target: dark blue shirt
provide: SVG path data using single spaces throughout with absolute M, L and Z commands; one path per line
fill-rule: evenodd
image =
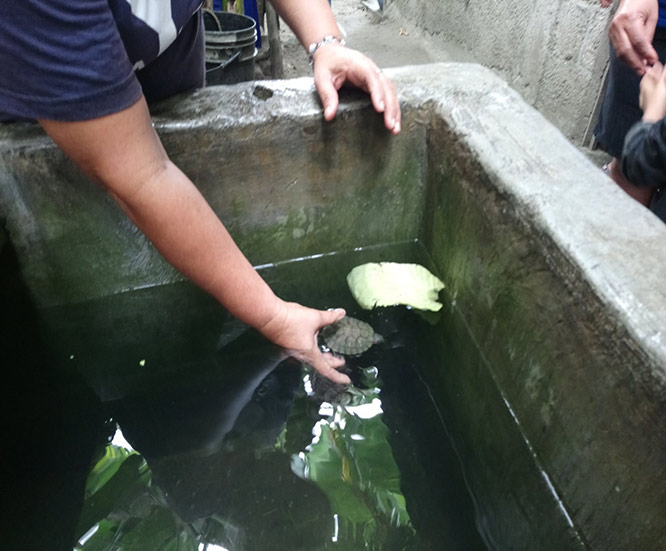
M 201 6 L 203 0 L 1 0 L 0 5 L 0 118 L 45 118 L 59 120 L 83 120 L 110 114 L 131 106 L 141 96 L 141 87 L 134 72 L 151 63 L 175 40 L 181 30 Z
M 666 0 L 659 0 L 659 16 L 657 26 L 662 27 L 666 27 Z

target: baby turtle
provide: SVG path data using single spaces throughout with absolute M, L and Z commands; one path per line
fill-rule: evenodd
M 374 332 L 374 329 L 369 324 L 354 318 L 347 316 L 334 323 L 324 327 L 320 330 L 320 335 L 324 343 L 332 352 L 343 355 L 357 356 L 366 351 L 374 345 L 383 341 L 382 336 Z

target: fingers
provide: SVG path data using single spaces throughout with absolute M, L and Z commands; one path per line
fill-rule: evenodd
M 337 309 L 333 309 L 321 312 L 321 323 L 320 328 L 338 321 L 345 316 L 346 313 L 344 309 L 340 308 L 335 308 Z
M 657 61 L 650 67 L 649 66 L 648 72 L 655 75 L 656 77 L 660 76 L 663 71 L 664 67 L 661 62 Z
M 350 378 L 335 370 L 345 364 L 344 360 L 336 357 L 329 353 L 323 354 L 318 345 L 317 336 L 320 329 L 325 326 L 340 320 L 346 313 L 344 309 L 340 308 L 325 311 L 308 308 L 297 303 L 283 302 L 277 328 L 273 327 L 270 331 L 265 328 L 262 334 L 284 349 L 287 354 L 311 366 L 324 376 L 337 383 L 350 384 Z
M 647 85 L 653 85 L 657 83 L 662 79 L 664 67 L 658 60 L 655 64 L 647 68 L 645 74 L 641 80 L 641 84 L 645 83 Z
M 317 372 L 336 383 L 343 384 L 350 384 L 351 382 L 350 377 L 336 370 L 345 363 L 343 358 L 337 358 L 331 354 L 325 354 L 319 353 L 319 357 L 310 364 Z
M 342 384 L 351 384 L 350 378 L 346 375 L 337 371 L 338 368 L 342 367 L 345 363 L 344 359 L 335 356 L 329 353 L 322 353 L 316 343 L 316 336 L 315 339 L 315 345 L 310 354 L 311 358 L 308 358 L 308 363 L 317 371 L 321 374 L 334 382 Z M 320 312 L 320 324 L 319 329 L 325 326 L 336 322 L 345 316 L 346 312 L 343 308 L 338 308 Z
M 639 36 L 634 33 L 632 35 L 622 30 L 613 41 L 614 48 L 619 59 L 641 76 L 645 73 L 646 67 L 654 63 L 658 58 L 656 52 L 649 42 L 647 43 Z
M 319 79 L 315 78 L 315 84 L 323 106 L 324 108 L 324 116 L 325 120 L 330 121 L 335 117 L 339 102 L 338 91 L 339 87 L 336 87 L 332 78 L 325 78 Z
M 636 55 L 643 67 L 652 65 L 658 61 L 658 55 L 651 42 L 651 39 L 648 39 L 644 31 L 639 29 L 630 29 L 627 35 L 636 53 Z
M 643 112 L 642 120 L 646 122 L 655 122 L 666 116 L 666 72 L 663 65 L 658 62 L 653 66 L 648 68 L 640 83 L 639 105 Z
M 339 104 L 338 91 L 344 83 L 348 83 L 359 87 L 370 94 L 372 103 L 376 111 L 383 114 L 385 127 L 395 135 L 401 131 L 401 116 L 399 103 L 394 85 L 372 61 L 361 53 L 336 44 L 332 44 L 319 49 L 314 57 L 314 78 L 316 87 L 324 108 L 324 118 L 329 121 L 334 118 Z
M 651 14 L 618 12 L 611 23 L 609 31 L 609 37 L 617 55 L 621 60 L 640 75 L 644 74 L 647 66 L 654 64 L 658 59 L 657 53 L 651 43 L 656 22 Z
M 645 74 L 641 80 L 640 85 L 641 90 L 648 89 L 656 86 L 659 81 L 663 78 L 664 72 L 664 66 L 660 62 L 656 62 L 653 66 L 647 68 Z
M 394 134 L 398 134 L 401 129 L 401 116 L 400 107 L 394 85 L 384 74 L 383 71 L 378 68 L 374 70 L 374 74 L 369 85 L 369 89 L 373 105 L 378 112 L 383 112 L 385 127 Z
M 348 76 L 349 80 L 368 92 L 370 95 L 373 106 L 377 112 L 383 113 L 385 127 L 394 134 L 398 134 L 401 129 L 401 116 L 400 107 L 395 88 L 391 80 L 377 67 L 366 57 L 367 63 L 359 66 L 356 72 L 352 73 Z

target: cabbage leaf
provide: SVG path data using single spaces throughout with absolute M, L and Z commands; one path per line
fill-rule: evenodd
M 439 291 L 445 287 L 442 281 L 421 265 L 415 264 L 387 262 L 369 263 L 357 266 L 351 270 L 347 277 L 347 281 L 352 294 L 361 307 L 368 310 L 378 306 L 406 305 L 420 310 L 439 311 L 443 305 L 438 300 Z

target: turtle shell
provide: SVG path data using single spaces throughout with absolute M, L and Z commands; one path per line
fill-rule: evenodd
M 320 334 L 325 345 L 333 352 L 344 355 L 359 355 L 368 350 L 372 345 L 382 341 L 382 337 L 374 332 L 372 326 L 360 320 L 347 316 L 337 322 L 322 328 Z

